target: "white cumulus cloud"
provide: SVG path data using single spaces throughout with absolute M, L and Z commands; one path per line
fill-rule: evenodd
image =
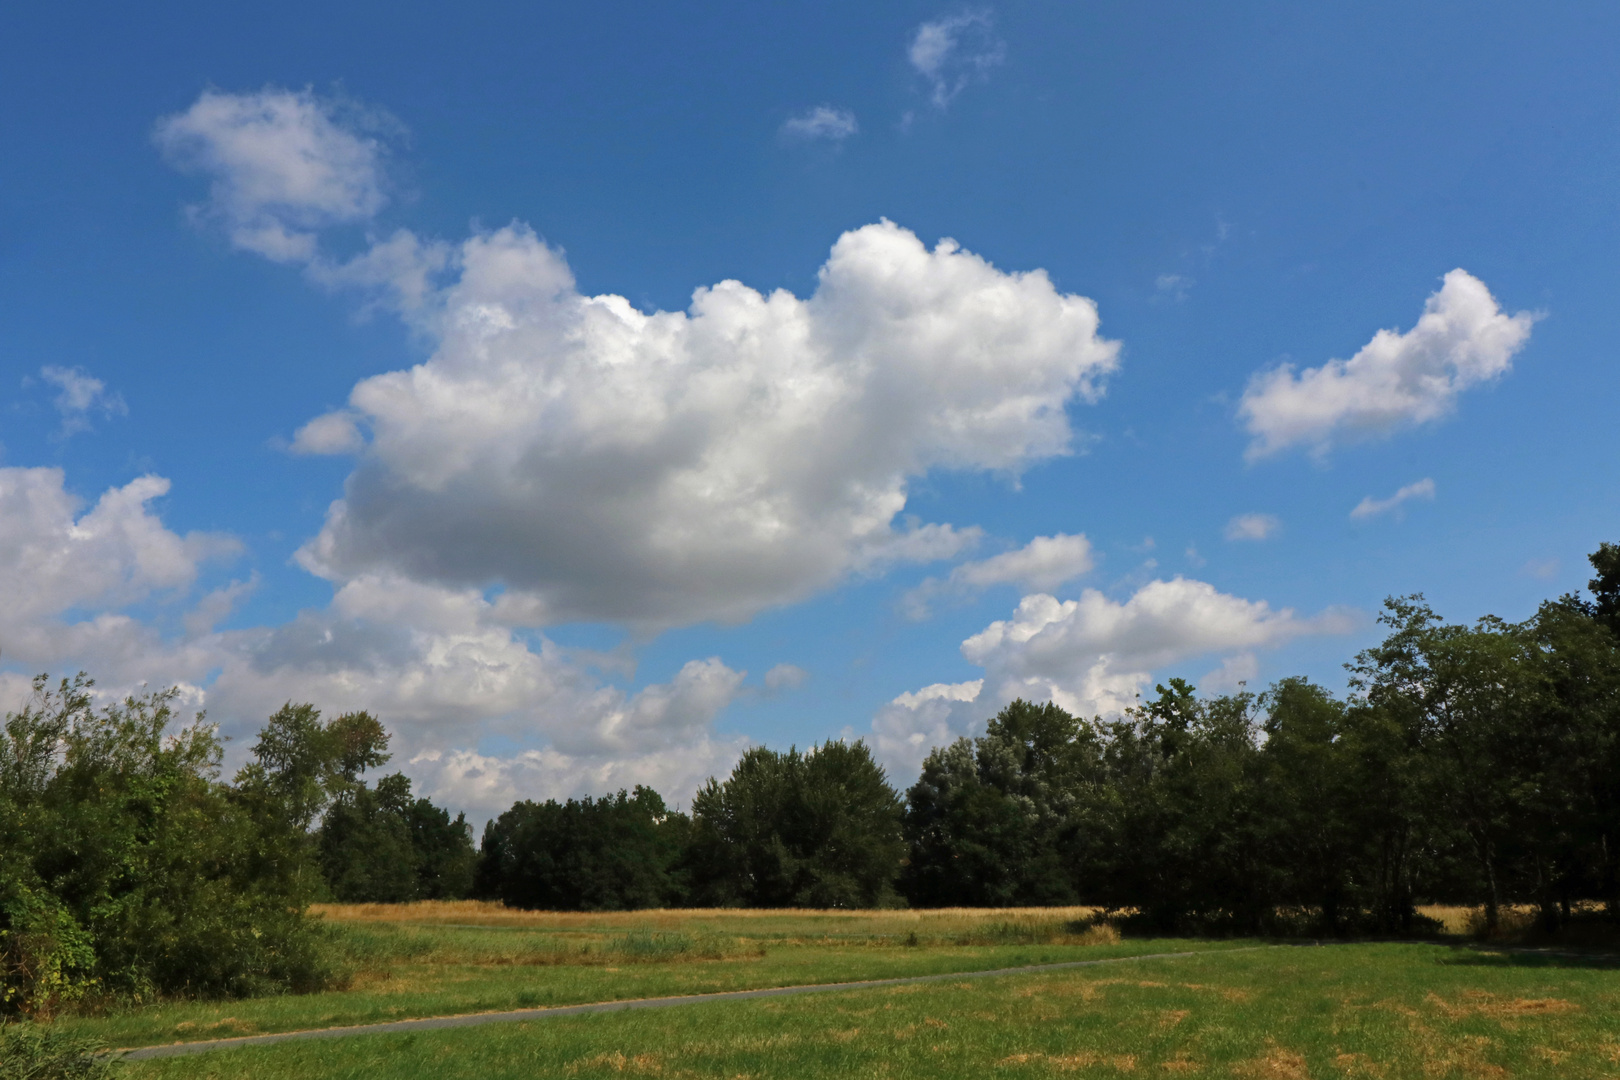
M 1402 487 L 1389 497 L 1384 499 L 1375 499 L 1370 496 L 1364 497 L 1350 513 L 1350 517 L 1357 520 L 1377 516 L 1398 508 L 1402 504 L 1413 499 L 1434 500 L 1436 489 L 1433 479 L 1425 478 Z
M 456 587 L 502 584 L 540 620 L 589 619 L 657 625 L 741 619 L 889 561 L 950 558 L 979 535 L 940 524 L 897 525 L 911 479 L 937 468 L 1008 472 L 1070 450 L 1069 401 L 1096 399 L 1117 361 L 1117 344 L 1098 337 L 1097 307 L 1084 297 L 1059 292 L 1043 271 L 1004 272 L 946 239 L 930 250 L 904 228 L 885 222 L 848 232 L 835 243 L 811 297 L 761 293 L 733 280 L 697 290 L 688 312 L 640 312 L 620 296 L 581 296 L 561 255 L 518 225 L 472 237 L 454 255 L 455 282 L 418 305 L 396 300 L 435 347 L 426 363 L 361 381 L 344 412 L 304 428 L 305 446 L 352 445 L 348 424 L 363 420 L 372 438 L 321 532 L 299 555 L 305 566 L 338 582 L 379 572 Z
M 1229 520 L 1224 530 L 1224 536 L 1228 541 L 1263 540 L 1271 536 L 1280 528 L 1281 522 L 1276 516 L 1267 514 L 1251 513 L 1236 516 Z
M 858 133 L 859 129 L 856 117 L 853 112 L 828 105 L 821 105 L 808 110 L 804 113 L 790 118 L 782 124 L 781 133 L 787 139 L 812 141 L 817 140 L 840 142 Z
M 337 411 L 316 417 L 297 430 L 290 446 L 291 451 L 298 454 L 321 455 L 333 455 L 355 453 L 364 446 L 364 438 L 357 425 L 356 417 L 345 411 Z
M 0 657 L 32 663 L 48 661 L 67 650 L 123 649 L 144 631 L 131 620 L 114 612 L 159 593 L 190 588 L 204 562 L 236 553 L 238 542 L 216 534 L 192 533 L 181 537 L 166 528 L 148 504 L 169 492 L 169 480 L 149 474 L 107 491 L 87 510 L 66 488 L 60 468 L 0 468 L 0 611 Z M 97 617 L 75 622 L 62 617 L 73 609 L 99 612 Z
M 993 34 L 993 18 L 988 10 L 974 10 L 922 23 L 914 32 L 907 50 L 907 57 L 912 66 L 929 84 L 931 103 L 942 110 L 973 80 L 981 77 L 1005 60 L 1005 44 Z
M 187 111 L 163 118 L 156 127 L 155 141 L 175 165 L 213 178 L 209 204 L 193 210 L 206 219 L 219 221 L 234 245 L 278 261 L 308 261 L 316 257 L 316 231 L 334 225 L 365 220 L 376 214 L 387 201 L 382 165 L 383 143 L 360 128 L 388 126 L 391 122 L 379 112 L 345 109 L 310 92 L 268 88 L 257 93 L 235 94 L 206 90 Z
M 1448 413 L 1463 389 L 1500 377 L 1529 338 L 1535 317 L 1530 313 L 1504 314 L 1484 283 L 1458 268 L 1445 275 L 1441 289 L 1430 296 L 1416 327 L 1405 333 L 1382 329 L 1348 361 L 1337 360 L 1296 373 L 1290 364 L 1254 375 L 1243 396 L 1239 414 L 1253 438 L 1246 454 L 1252 460 L 1303 444 L 1319 455 L 1340 444 L 1384 434 L 1401 427 L 1432 421 Z
M 1305 619 L 1291 611 L 1220 592 L 1207 583 L 1180 577 L 1150 582 L 1122 602 L 1089 588 L 1077 600 L 1061 601 L 1047 594 L 1025 595 L 1011 619 L 997 621 L 961 643 L 962 656 L 985 671 L 984 679 L 960 684 L 941 684 L 897 697 L 873 721 L 873 744 L 896 776 L 917 768 L 929 748 L 981 728 L 984 721 L 1014 698 L 1053 702 L 1080 716 L 1116 714 L 1130 706 L 1152 681 L 1155 670 L 1212 653 L 1228 658 L 1210 675 L 1211 689 L 1222 689 L 1254 675 L 1253 649 L 1276 647 L 1303 635 L 1347 632 L 1355 623 L 1349 614 L 1333 610 Z
M 605 791 L 601 783 L 662 781 L 689 786 L 659 789 L 683 799 L 708 771 L 728 766 L 747 741 L 716 734 L 714 723 L 738 692 L 745 675 L 713 657 L 688 662 L 670 678 L 631 692 L 602 682 L 592 671 L 601 660 L 530 640 L 510 627 L 507 606 L 469 589 L 456 590 L 370 575 L 345 582 L 327 608 L 303 612 L 285 625 L 219 632 L 213 628 L 256 586 L 256 578 L 228 583 L 197 597 L 193 590 L 205 563 L 236 554 L 238 542 L 212 533 L 178 534 L 165 526 L 151 505 L 171 487 L 163 477 L 145 476 L 108 490 L 88 508 L 66 490 L 61 469 L 0 467 L 0 657 L 25 669 L 0 672 L 0 708 L 15 708 L 26 697 L 28 673 L 88 670 L 113 697 L 145 684 L 179 685 L 187 707 L 206 708 L 241 752 L 268 714 L 287 700 L 312 702 L 330 714 L 358 708 L 374 711 L 394 733 L 397 764 L 434 753 L 457 768 L 426 763 L 408 768 L 434 796 L 484 816 L 510 804 L 472 801 L 484 789 L 468 780 L 474 759 L 507 778 L 520 797 Z M 126 613 L 136 603 L 179 610 L 184 635 L 164 636 L 158 624 Z M 776 671 L 776 684 L 791 682 L 790 672 Z M 542 776 L 534 762 L 557 767 Z M 499 752 L 482 746 L 498 739 Z

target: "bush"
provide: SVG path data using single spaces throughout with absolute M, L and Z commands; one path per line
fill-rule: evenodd
M 233 788 L 218 781 L 221 743 L 202 718 L 171 733 L 175 690 L 147 694 L 95 709 L 89 680 L 82 675 L 53 689 L 40 676 L 27 707 L 7 717 L 0 738 L 0 1013 L 42 1016 L 90 995 L 143 1001 L 159 993 L 242 995 L 319 987 L 327 977 L 315 928 L 303 915 L 314 881 L 297 828 L 288 823 L 282 804 L 253 788 Z

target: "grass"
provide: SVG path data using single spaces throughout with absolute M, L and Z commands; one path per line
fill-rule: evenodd
M 435 1016 L 647 997 L 974 970 L 1188 948 L 1222 948 L 1223 942 L 1120 941 L 1110 929 L 1086 926 L 1089 909 L 953 910 L 934 912 L 715 911 L 567 914 L 510 912 L 496 905 L 460 903 L 323 908 L 332 947 L 353 973 L 346 987 L 316 994 L 231 1001 L 164 1001 L 134 1009 L 58 1018 L 56 1028 L 124 1047 Z
M 1620 973 L 1598 963 L 1421 944 L 1357 944 L 1227 951 L 1052 973 L 833 993 L 800 998 L 706 1004 L 652 1012 L 602 1014 L 480 1028 L 274 1045 L 129 1065 L 130 1080 L 245 1077 L 307 1080 L 433 1076 L 437 1080 L 561 1077 L 767 1078 L 878 1077 L 902 1078 L 1223 1077 L 1287 1080 L 1334 1077 L 1421 1078 L 1612 1077 L 1620 1073 Z

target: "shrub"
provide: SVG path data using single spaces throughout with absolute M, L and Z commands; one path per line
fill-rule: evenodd
M 52 689 L 42 675 L 26 708 L 7 717 L 0 738 L 0 1012 L 45 1016 L 64 1005 L 94 994 L 141 1001 L 160 993 L 246 995 L 274 990 L 314 988 L 326 980 L 316 930 L 303 914 L 313 882 L 299 834 L 275 800 L 219 782 L 220 742 L 202 718 L 171 733 L 176 690 L 149 693 L 96 709 L 89 680 L 81 675 Z

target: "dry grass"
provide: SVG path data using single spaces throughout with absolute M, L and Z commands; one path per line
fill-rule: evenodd
M 990 945 L 1013 944 L 1091 945 L 1114 944 L 1121 940 L 1115 926 L 1100 921 L 1101 909 L 1090 907 L 897 910 L 795 909 L 651 909 L 617 912 L 524 911 L 485 901 L 426 901 L 407 904 L 314 905 L 311 912 L 333 924 L 362 930 L 367 927 L 427 930 L 500 929 L 527 932 L 561 944 L 600 946 L 624 935 L 686 935 L 702 939 L 731 938 L 779 944 L 838 943 L 848 945 Z
M 924 929 L 937 934 L 973 929 L 996 923 L 1088 922 L 1103 913 L 1096 907 L 894 909 L 758 909 L 726 908 L 688 909 L 647 909 L 617 912 L 567 912 L 519 910 L 491 901 L 457 901 L 422 901 L 404 904 L 318 904 L 311 907 L 312 914 L 334 921 L 484 926 L 560 931 L 675 926 L 686 928 L 705 923 L 741 922 L 750 924 L 778 921 L 804 927 L 807 922 L 852 927 L 858 931 L 888 929 L 892 934 Z

